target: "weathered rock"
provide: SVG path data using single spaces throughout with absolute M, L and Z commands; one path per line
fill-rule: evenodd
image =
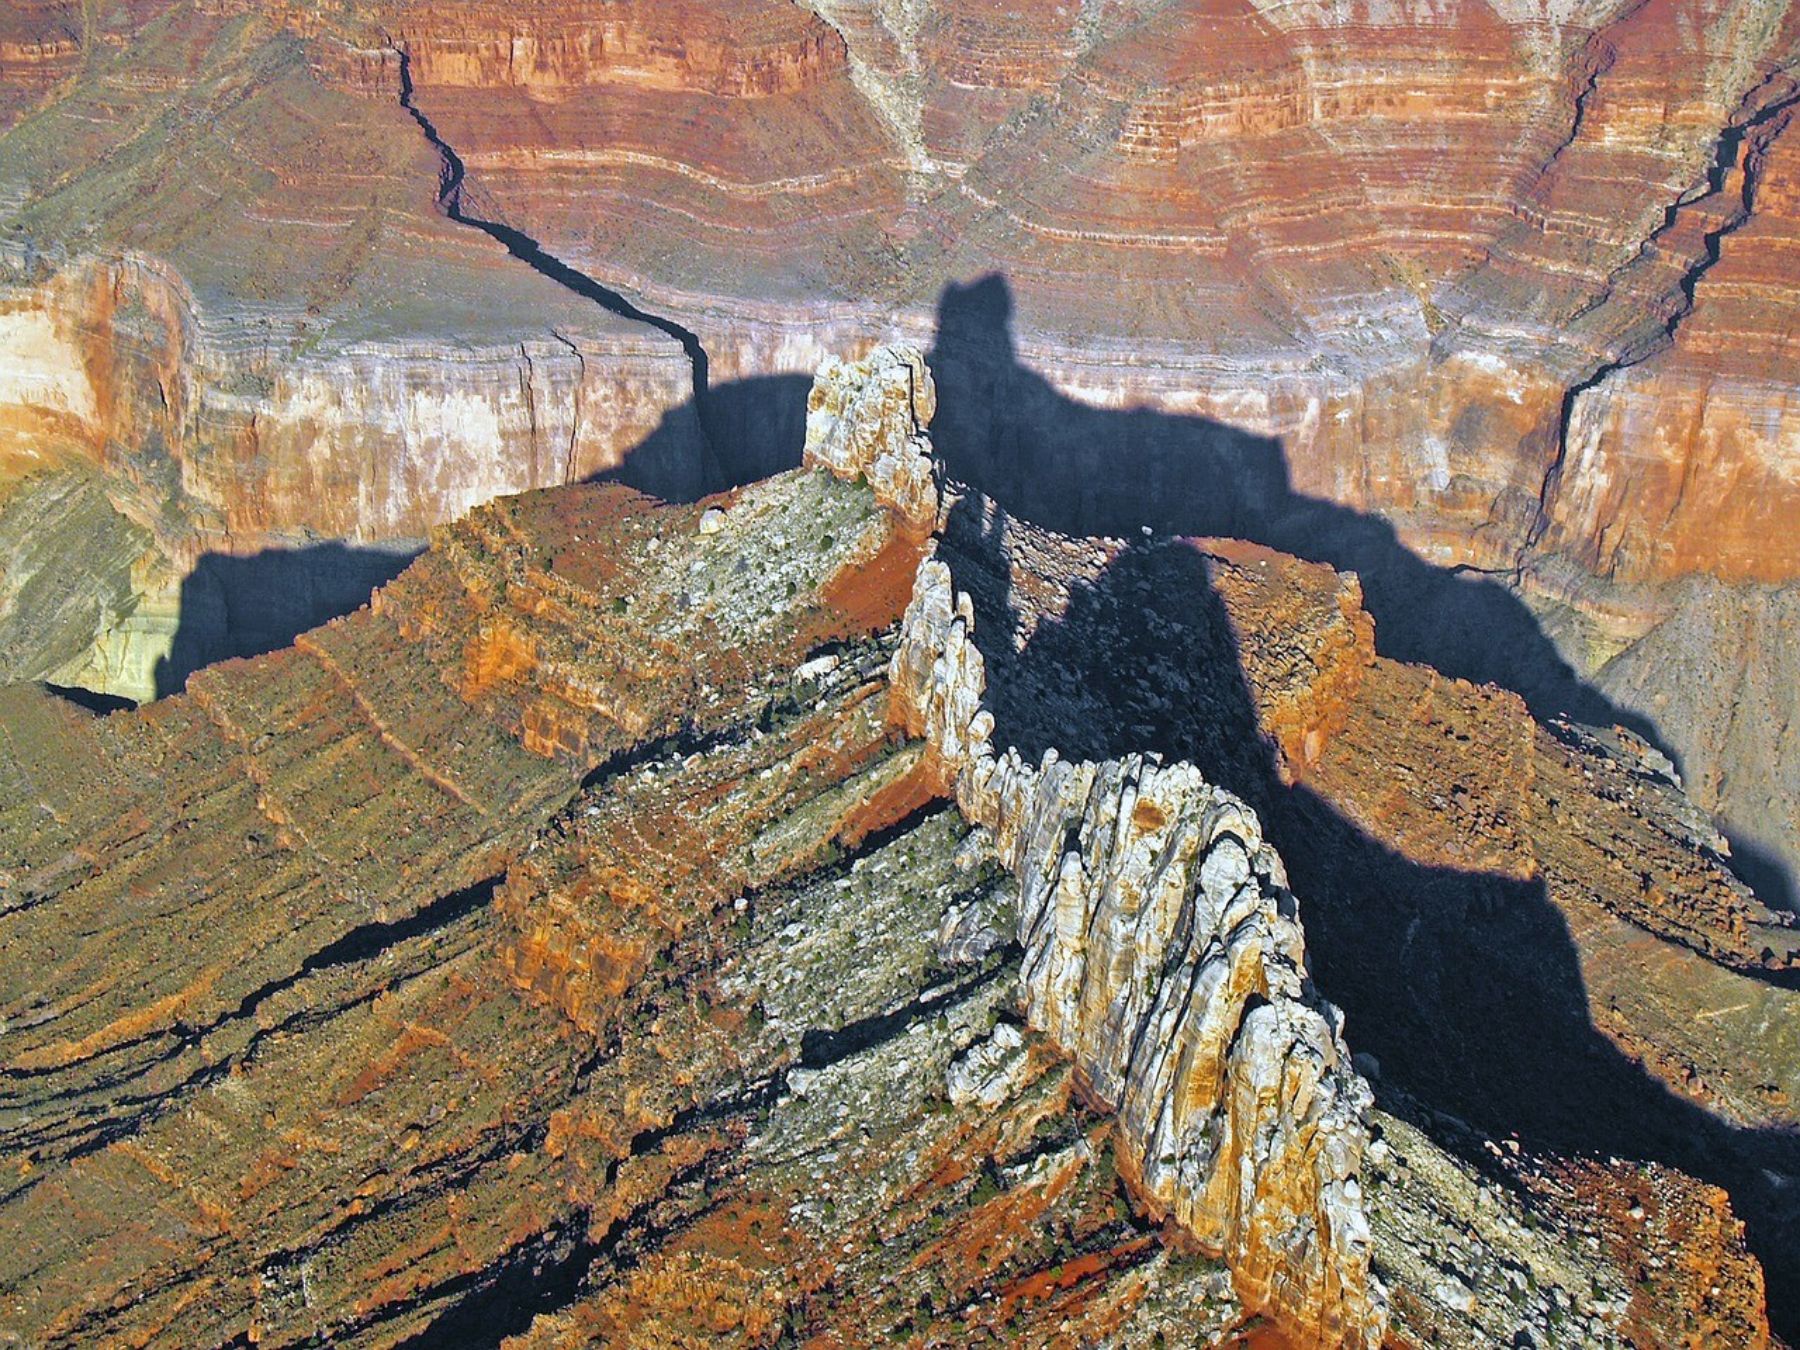
M 1370 1244 L 1358 1177 L 1371 1100 L 1338 1034 L 1338 1014 L 1309 990 L 1302 937 L 1282 870 L 1248 807 L 1208 784 L 1193 766 L 1142 759 L 1069 765 L 1050 754 L 1037 771 L 991 748 L 992 715 L 979 707 L 985 687 L 984 664 L 970 637 L 969 599 L 954 595 L 948 567 L 931 557 L 922 563 L 893 663 L 897 711 L 937 754 L 967 817 L 994 832 L 1000 857 L 1019 879 L 1023 1001 L 1029 1023 L 1070 1054 L 1096 1097 L 1119 1111 L 1122 1154 L 1146 1196 L 1227 1261 L 1240 1298 L 1331 1344 L 1379 1344 L 1385 1327 L 1385 1297 L 1369 1271 Z
M 149 528 L 172 499 L 202 519 L 161 541 L 174 577 L 204 548 L 240 554 L 312 529 L 337 538 L 405 538 L 489 495 L 605 471 L 654 430 L 657 488 L 687 495 L 791 461 L 799 392 L 776 379 L 893 337 L 929 338 L 947 407 L 940 437 L 962 477 L 1065 532 L 1120 531 L 1147 520 L 1184 532 L 1246 536 L 1362 571 L 1395 654 L 1511 684 L 1541 713 L 1576 712 L 1555 649 L 1419 614 L 1459 591 L 1439 569 L 1479 567 L 1558 628 L 1562 661 L 1646 718 L 1680 760 L 1730 770 L 1693 776 L 1695 798 L 1768 856 L 1771 896 L 1791 858 L 1796 751 L 1716 740 L 1722 702 L 1684 719 L 1688 681 L 1659 673 L 1670 647 L 1776 708 L 1792 702 L 1791 677 L 1679 612 L 1692 585 L 1727 628 L 1761 622 L 1770 586 L 1795 580 L 1792 314 L 1795 14 L 1757 0 L 1591 0 L 1546 23 L 1530 6 L 1339 8 L 1205 0 L 1104 6 L 970 0 L 568 4 L 458 0 L 318 6 L 147 0 L 93 7 L 29 0 L 0 15 L 0 201 L 17 278 L 126 266 L 155 271 L 191 310 L 189 371 L 84 302 L 54 325 L 94 330 L 71 369 L 157 368 L 127 409 L 103 386 L 97 427 L 154 464 L 132 518 Z M 607 317 L 430 207 L 455 178 L 457 202 L 640 303 L 672 328 Z M 691 359 L 666 334 L 686 329 L 710 354 L 712 435 L 691 414 Z M 1612 656 L 1642 646 L 1632 678 L 1608 678 Z M 13 330 L 0 348 L 16 369 L 34 344 Z M 161 395 L 204 425 L 163 426 Z M 769 426 L 754 450 L 716 433 Z M 166 586 L 139 607 L 172 613 L 180 598 Z M 42 389 L 38 412 L 69 413 Z
M 842 479 L 866 479 L 878 500 L 916 529 L 929 530 L 936 522 L 939 504 L 933 459 L 923 431 L 935 411 L 935 388 L 922 356 L 910 349 L 883 347 L 857 363 L 826 362 L 809 394 L 803 464 L 823 467 Z
M 1264 1308 L 1301 1344 L 1360 1336 L 1328 1313 L 1351 1296 L 1328 1272 L 1370 1267 L 1391 1290 L 1390 1336 L 1405 1344 L 1766 1342 L 1759 1271 L 1720 1192 L 1664 1167 L 1572 1160 L 1455 1122 L 1462 1100 L 1384 1046 L 1380 1109 L 1367 1109 L 1334 1019 L 1306 981 L 1294 900 L 1253 813 L 1177 758 L 1121 753 L 1028 764 L 981 748 L 1024 728 L 1016 662 L 1059 631 L 1054 603 L 1074 579 L 1109 572 L 1116 543 L 1031 536 L 1019 631 L 969 622 L 989 597 L 950 525 L 930 544 L 864 482 L 810 468 L 688 506 L 663 506 L 615 485 L 559 488 L 491 504 L 451 527 L 368 607 L 285 650 L 198 673 L 186 693 L 100 719 L 29 687 L 0 698 L 0 1224 L 5 1329 L 32 1344 L 459 1344 L 511 1337 L 533 1346 L 840 1343 L 1223 1344 L 1268 1334 Z M 1288 559 L 1271 579 L 1222 573 L 1249 659 L 1294 745 L 1323 724 L 1314 771 L 1380 728 L 1354 706 L 1383 675 L 1336 580 Z M 1559 794 L 1577 822 L 1600 801 L 1663 821 L 1665 784 L 1634 798 L 1584 743 Z M 973 828 L 940 799 L 968 764 L 991 771 L 961 789 L 998 828 Z M 1237 735 L 1233 707 L 1196 683 L 1178 703 Z M 1605 903 L 1624 904 L 1635 883 L 1570 853 Z M 1103 706 L 1079 705 L 1059 730 L 1073 747 L 1106 730 Z M 1216 979 L 1224 995 L 1176 1009 L 1171 995 Z M 1307 888 L 1307 916 L 1332 917 L 1336 895 Z M 1122 1047 L 1112 1002 L 1147 1035 Z M 1238 1160 L 1273 1168 L 1246 1196 Z M 1170 622 L 1205 596 L 1169 594 Z M 1074 943 L 1059 918 L 1094 920 Z
M 689 356 L 663 332 L 608 312 L 518 263 L 499 243 L 444 217 L 432 195 L 442 162 L 397 98 L 375 103 L 335 85 L 313 59 L 332 40 L 295 41 L 274 11 L 237 17 L 183 4 L 139 34 L 145 15 L 117 7 L 92 21 L 126 30 L 98 46 L 45 107 L 6 132 L 0 175 L 0 474 L 73 458 L 98 468 L 112 505 L 156 541 L 125 610 L 171 617 L 164 634 L 102 626 L 59 655 L 73 666 L 90 657 L 89 684 L 142 699 L 160 692 L 152 669 L 170 656 L 187 580 L 203 555 L 242 557 L 330 540 L 415 545 L 432 528 L 499 494 L 580 480 L 610 469 L 658 426 L 690 453 L 699 444 Z

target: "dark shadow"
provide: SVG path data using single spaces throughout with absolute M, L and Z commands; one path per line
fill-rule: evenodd
M 417 104 L 409 51 L 396 47 L 399 66 L 399 102 L 440 157 L 438 204 L 450 220 L 482 231 L 504 247 L 511 256 L 542 275 L 618 317 L 653 328 L 677 342 L 690 365 L 693 400 L 691 410 L 703 440 L 712 436 L 708 356 L 696 334 L 672 319 L 642 309 L 625 296 L 545 250 L 538 241 L 516 227 L 472 212 L 466 165 L 456 150 L 444 140 L 431 120 Z
M 712 386 L 709 396 L 709 425 L 714 429 L 702 445 L 692 433 L 692 408 L 687 404 L 666 414 L 655 431 L 629 453 L 617 468 L 595 476 L 598 480 L 619 482 L 669 502 L 690 502 L 720 491 L 754 482 L 800 465 L 810 378 L 797 375 L 751 377 Z
M 966 286 L 950 285 L 941 297 L 936 345 L 928 358 L 940 393 L 932 437 L 951 475 L 991 496 L 1014 515 L 1064 533 L 1136 536 L 1143 525 L 1165 534 L 1246 539 L 1360 575 L 1382 655 L 1431 665 L 1446 674 L 1515 689 L 1541 718 L 1558 714 L 1595 725 L 1621 723 L 1661 747 L 1648 720 L 1620 710 L 1577 678 L 1521 602 L 1503 585 L 1481 574 L 1431 566 L 1404 547 L 1387 521 L 1294 492 L 1280 441 L 1207 419 L 1148 410 L 1106 411 L 1072 401 L 1019 362 L 1011 334 L 1011 294 L 1004 277 L 990 276 Z
M 1737 877 L 1746 884 L 1765 905 L 1792 913 L 1800 913 L 1800 893 L 1788 868 L 1775 853 L 1757 842 L 1737 833 L 1727 831 L 1732 853 L 1725 861 Z
M 416 546 L 359 547 L 333 541 L 289 549 L 272 548 L 250 555 L 204 554 L 181 586 L 179 623 L 169 656 L 157 662 L 154 678 L 158 698 L 182 690 L 192 672 L 223 659 L 257 655 L 287 646 L 301 633 L 366 604 L 374 590 L 392 580 L 418 555 Z
M 156 664 L 155 685 L 158 698 L 182 690 L 192 672 L 226 658 L 258 655 L 290 645 L 298 634 L 366 604 L 372 592 L 398 575 L 419 552 L 415 545 L 353 546 L 334 541 L 290 549 L 268 549 L 253 555 L 205 554 L 182 584 L 179 625 L 169 657 Z M 690 402 L 668 411 L 655 431 L 631 451 L 620 467 L 595 477 L 620 482 L 668 501 L 689 501 L 799 466 L 810 379 L 802 376 L 766 376 L 725 383 L 710 390 L 708 418 L 719 434 L 706 438 L 695 435 L 695 405 Z M 55 690 L 100 712 L 113 710 L 100 694 Z
M 1381 655 L 1431 666 L 1444 674 L 1513 689 L 1541 720 L 1559 716 L 1590 725 L 1626 727 L 1680 764 L 1649 718 L 1618 706 L 1579 679 L 1514 592 L 1493 577 L 1468 569 L 1434 567 L 1404 547 L 1387 521 L 1294 491 L 1280 441 L 1207 419 L 1148 410 L 1104 411 L 1071 400 L 1019 362 L 1012 333 L 1012 298 L 1006 279 L 994 274 L 967 285 L 949 285 L 940 299 L 936 344 L 928 357 L 940 401 L 930 432 L 950 475 L 989 495 L 1015 516 L 1069 535 L 1138 536 L 1142 526 L 1164 535 L 1237 537 L 1359 575 Z M 1768 904 L 1795 908 L 1793 881 L 1779 860 L 1753 847 L 1737 855 L 1736 872 Z
M 976 633 L 988 665 L 996 741 L 1034 757 L 1053 744 L 1064 757 L 1112 758 L 1136 750 L 1189 760 L 1258 809 L 1300 900 L 1314 977 L 1323 993 L 1346 1011 L 1349 1044 L 1380 1062 L 1377 1096 L 1479 1168 L 1493 1165 L 1459 1121 L 1494 1139 L 1516 1134 L 1536 1148 L 1579 1156 L 1655 1160 L 1726 1187 L 1766 1270 L 1772 1317 L 1788 1335 L 1800 1324 L 1800 1211 L 1787 1188 L 1800 1184 L 1800 1134 L 1737 1129 L 1666 1087 L 1594 1029 L 1574 941 L 1542 882 L 1417 864 L 1363 832 L 1314 790 L 1284 782 L 1244 681 L 1237 642 L 1203 553 L 1176 540 L 1137 539 L 1090 584 L 1078 585 L 1062 618 L 1041 623 L 1018 652 L 1019 623 L 999 521 L 987 521 L 971 496 L 953 508 L 941 553 L 975 603 Z
M 99 692 L 76 686 L 65 686 L 47 682 L 43 687 L 53 695 L 99 716 L 107 716 L 116 712 L 134 710 L 138 705 L 132 698 Z

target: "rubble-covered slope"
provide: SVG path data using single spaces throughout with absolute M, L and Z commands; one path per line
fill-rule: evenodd
M 202 671 L 184 694 L 100 719 L 28 686 L 4 696 L 0 1211 L 15 1239 L 0 1258 L 0 1327 L 27 1343 L 557 1345 L 1363 1343 L 1382 1334 L 1400 1345 L 1767 1343 L 1761 1278 L 1723 1191 L 1627 1152 L 1597 1161 L 1469 1112 L 1449 1081 L 1346 1059 L 1376 1010 L 1339 1020 L 1314 917 L 1363 903 L 1297 866 L 1291 826 L 1198 756 L 1088 755 L 1099 715 L 1018 692 L 1019 645 L 942 590 L 944 561 L 977 580 L 930 470 L 930 387 L 915 355 L 828 369 L 812 397 L 814 465 L 684 508 L 611 486 L 561 488 L 497 502 L 452 527 L 368 608 L 275 653 Z M 1323 590 L 1353 631 L 1355 606 L 1302 567 L 1280 606 L 1234 608 L 1243 652 L 1290 647 L 1305 600 Z M 920 654 L 956 627 L 968 659 L 995 661 L 984 710 L 950 677 L 957 718 L 919 722 L 921 690 L 970 666 Z M 1304 704 L 1311 686 L 1228 650 L 1219 669 L 1275 706 Z M 946 730 L 1022 745 L 1052 726 L 1070 743 L 1062 764 L 957 751 Z M 1607 757 L 1580 742 L 1563 811 L 1601 812 Z M 1235 735 L 1195 665 L 1170 701 Z M 1031 536 L 1037 555 L 1105 560 L 1114 545 Z M 1587 874 L 1597 902 L 1622 906 L 1638 892 L 1604 867 Z M 1406 955 L 1414 979 L 1452 979 L 1423 942 Z M 1206 613 L 1200 591 L 1168 596 L 1170 620 Z M 1691 885 L 1743 900 L 1702 858 Z M 1698 971 L 1714 960 L 1677 941 L 1664 960 Z M 1636 804 L 1650 823 L 1675 819 L 1661 795 Z M 1630 1006 L 1619 1015 L 1653 1039 L 1659 1024 Z M 1008 593 L 1051 592 L 1048 567 Z M 1740 1062 L 1786 1072 L 1753 1043 Z M 1142 1029 L 1127 1057 L 1117 1016 Z

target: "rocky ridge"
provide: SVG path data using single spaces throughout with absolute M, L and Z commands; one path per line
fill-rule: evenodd
M 1357 1183 L 1370 1093 L 1350 1068 L 1336 1014 L 1306 986 L 1304 944 L 1281 866 L 1248 807 L 1211 787 L 1192 765 L 1146 761 L 1064 764 L 1051 751 L 1036 770 L 992 748 L 993 715 L 981 708 L 986 682 L 968 596 L 956 596 L 948 567 L 929 554 L 920 564 L 890 670 L 898 718 L 927 745 L 966 819 L 993 832 L 998 857 L 1018 877 L 1023 1000 L 1027 1023 L 1071 1055 L 1098 1101 L 1121 1114 L 1124 1163 L 1149 1197 L 1229 1262 L 1240 1296 L 1336 1342 L 1377 1345 L 1384 1329 L 1379 1288 L 1370 1284 L 1368 1232 Z M 811 400 L 821 433 L 808 437 L 808 462 L 879 484 L 893 481 L 895 464 L 931 465 L 918 448 L 932 402 L 923 361 L 884 349 L 857 366 L 827 366 Z M 873 402 L 891 413 L 862 420 L 856 444 L 846 446 L 838 415 Z
M 1722 1192 L 1666 1166 L 1580 1161 L 1462 1123 L 1369 1065 L 1378 1100 L 1351 1123 L 1323 1108 L 1360 1102 L 1338 1027 L 1306 984 L 1292 900 L 1250 811 L 1172 760 L 1125 755 L 1008 772 L 1018 791 L 990 829 L 946 808 L 954 729 L 1022 728 L 1004 627 L 984 626 L 989 713 L 962 696 L 931 738 L 907 734 L 922 685 L 920 637 L 976 658 L 954 592 L 929 581 L 961 556 L 953 520 L 926 529 L 876 494 L 918 501 L 927 385 L 916 357 L 898 353 L 828 371 L 814 399 L 813 443 L 860 483 L 808 468 L 689 506 L 662 506 L 614 484 L 556 489 L 498 502 L 451 527 L 370 606 L 278 653 L 214 667 L 154 706 L 98 719 L 29 687 L 7 692 L 0 836 L 5 877 L 0 1209 L 21 1240 L 0 1257 L 0 1327 L 35 1344 L 291 1344 L 758 1345 L 800 1343 L 1220 1344 L 1234 1338 L 1362 1339 L 1368 1324 L 1336 1321 L 1364 1268 L 1390 1291 L 1389 1338 L 1401 1345 L 1767 1343 L 1760 1273 Z M 1172 864 L 1144 918 L 1143 949 L 1193 956 L 1197 993 L 1209 971 L 1267 984 L 1268 1005 L 1227 983 L 1210 1005 L 1222 1019 L 1303 1032 L 1287 1056 L 1247 1056 L 1181 1016 L 1167 1030 L 1197 1061 L 1121 1055 L 1096 1000 L 1112 978 L 1090 946 L 1076 991 L 1061 915 L 1121 916 L 1152 847 Z M 1210 894 L 1246 912 L 1210 949 L 1191 942 Z M 1234 1195 L 1239 1143 L 1290 1188 Z M 1103 558 L 1115 543 L 1043 538 L 1034 558 Z M 1251 603 L 1237 613 L 1276 652 L 1293 626 Z M 1287 1204 L 1321 1242 L 1283 1242 L 1266 1228 Z M 1297 686 L 1244 666 L 1276 706 L 1295 707 Z M 1181 1133 L 1224 1103 L 1214 1152 Z M 1053 601 L 1059 572 L 1048 564 L 1020 592 Z M 1316 1112 L 1284 1095 L 1317 1074 Z M 1298 888 L 1310 923 L 1332 897 Z M 1210 1045 L 1227 1074 L 1193 1072 Z M 1368 1243 L 1354 1241 L 1355 1181 Z M 1192 1172 L 1163 1164 L 1164 1136 Z
M 967 597 L 959 615 L 947 566 L 924 561 L 894 659 L 894 679 L 909 726 L 942 758 L 965 816 L 993 831 L 998 855 L 1019 879 L 1022 995 L 1028 1023 L 1071 1054 L 1098 1101 L 1120 1113 L 1123 1160 L 1145 1194 L 1210 1248 L 1224 1252 L 1240 1297 L 1333 1344 L 1380 1344 L 1385 1328 L 1385 1297 L 1369 1272 L 1370 1243 L 1359 1178 L 1372 1096 L 1350 1065 L 1338 1015 L 1309 986 L 1301 931 L 1284 871 L 1248 807 L 1207 783 L 1192 765 L 1135 757 L 1120 762 L 1064 764 L 1050 753 L 1037 770 L 991 748 L 992 716 L 979 710 L 983 681 L 979 655 L 970 643 Z

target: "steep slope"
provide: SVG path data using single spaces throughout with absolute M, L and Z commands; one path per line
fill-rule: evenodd
M 1664 1165 L 1569 1158 L 1539 1140 L 1487 1136 L 1441 1079 L 1375 1077 L 1376 1104 L 1345 1056 L 1371 1014 L 1341 1022 L 1311 982 L 1301 925 L 1343 898 L 1289 883 L 1251 808 L 1174 760 L 1028 766 L 968 748 L 1059 709 L 1008 691 L 1008 668 L 1037 644 L 968 643 L 976 601 L 949 598 L 942 557 L 991 582 L 956 545 L 957 506 L 940 498 L 924 432 L 932 390 L 916 353 L 829 369 L 812 395 L 812 466 L 690 506 L 662 506 L 616 485 L 560 488 L 493 503 L 452 527 L 367 609 L 307 635 L 292 649 L 200 672 L 184 694 L 98 720 L 28 687 L 7 692 L 4 713 L 4 1109 L 5 1327 L 35 1343 L 494 1344 L 942 1343 L 1365 1342 L 1384 1285 L 1395 1343 L 1482 1346 L 1516 1339 L 1767 1344 L 1761 1277 L 1722 1192 Z M 1272 557 L 1288 615 L 1239 604 L 1244 650 L 1285 650 L 1307 597 L 1367 634 L 1336 578 Z M 1275 708 L 1304 708 L 1309 685 L 1227 652 L 1209 678 L 1244 681 Z M 1563 812 L 1607 822 L 1606 756 L 1580 743 Z M 1034 559 L 1106 569 L 1114 544 L 1024 533 Z M 1704 854 L 1685 853 L 1691 887 L 1726 907 L 1748 903 Z M 1200 682 L 1169 697 L 1233 738 L 1233 710 Z M 1679 818 L 1677 798 L 1651 793 L 1625 814 L 1648 830 Z M 1143 978 L 1121 1005 L 1145 1030 L 1129 1058 L 1103 1008 Z M 1601 903 L 1624 905 L 1637 891 L 1603 866 L 1585 873 Z M 1073 571 L 1021 568 L 1019 594 L 1052 597 Z M 1091 904 L 1105 941 L 1070 943 Z M 1675 941 L 1664 960 L 1699 971 L 1708 960 Z M 1171 613 L 1206 614 L 1204 591 L 1172 597 Z M 986 710 L 968 676 L 995 656 Z M 1058 730 L 1078 747 L 1092 724 L 1078 712 Z M 1151 660 L 1146 678 L 1203 668 Z

